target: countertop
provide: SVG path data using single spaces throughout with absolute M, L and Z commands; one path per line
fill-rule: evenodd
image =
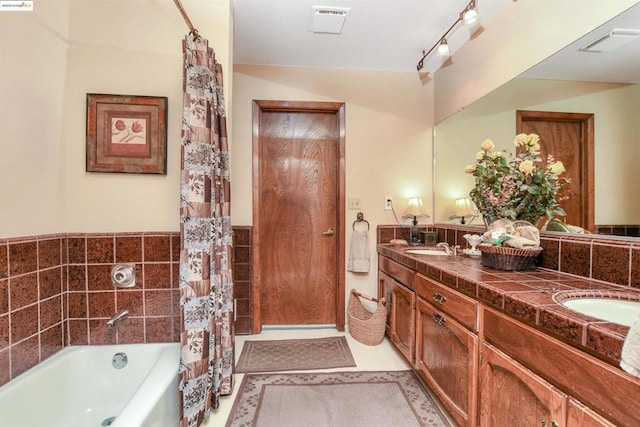
M 414 247 L 378 244 L 378 253 L 426 276 L 442 283 L 490 307 L 497 309 L 518 320 L 536 328 L 574 347 L 593 355 L 618 368 L 623 343 L 629 329 L 627 326 L 601 320 L 571 310 L 556 302 L 564 298 L 579 296 L 609 296 L 621 299 L 640 300 L 640 291 L 632 288 L 584 278 L 541 268 L 528 271 L 503 271 L 481 266 L 480 258 L 472 258 L 466 255 L 446 256 L 417 255 L 404 252 L 408 249 L 418 249 Z

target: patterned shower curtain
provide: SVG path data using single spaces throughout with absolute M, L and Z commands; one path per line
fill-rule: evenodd
M 230 217 L 230 195 L 229 162 L 223 92 L 222 69 L 206 39 L 187 35 L 183 43 L 184 68 L 183 81 L 183 115 L 182 138 L 181 205 L 180 302 L 182 307 L 181 354 L 179 377 L 181 408 L 181 427 L 197 427 L 209 414 L 211 408 L 218 409 L 220 396 L 232 394 L 234 357 L 232 258 L 232 231 Z

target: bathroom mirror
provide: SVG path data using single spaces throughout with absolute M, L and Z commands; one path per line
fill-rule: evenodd
M 513 141 L 516 131 L 516 110 L 593 113 L 595 118 L 594 172 L 595 176 L 594 201 L 594 221 L 600 233 L 633 236 L 640 236 L 640 176 L 637 172 L 640 158 L 640 37 L 632 38 L 629 43 L 609 52 L 585 52 L 579 50 L 614 29 L 640 29 L 640 4 L 636 4 L 622 14 L 591 32 L 531 69 L 438 124 L 434 130 L 434 151 L 435 161 L 434 184 L 434 219 L 436 223 L 451 223 L 450 216 L 455 212 L 455 199 L 466 197 L 474 184 L 473 177 L 464 172 L 465 165 L 475 163 L 475 155 L 484 139 L 492 139 L 498 148 L 513 151 Z M 482 224 L 478 217 L 472 224 Z

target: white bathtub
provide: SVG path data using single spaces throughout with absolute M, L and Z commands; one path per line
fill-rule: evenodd
M 109 425 L 119 427 L 136 427 L 141 426 L 174 427 L 179 424 L 178 393 L 177 377 L 179 361 L 179 345 L 175 343 L 159 344 L 140 344 L 66 347 L 47 360 L 22 374 L 0 388 L 0 427 L 85 427 Z M 114 355 L 121 352 L 126 353 L 128 361 L 123 369 L 113 368 L 112 361 Z M 116 418 L 109 423 L 111 416 Z

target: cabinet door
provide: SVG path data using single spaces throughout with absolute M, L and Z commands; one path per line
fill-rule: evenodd
M 567 397 L 548 383 L 494 347 L 483 343 L 480 367 L 480 426 L 486 427 L 505 426 L 515 427 L 544 426 L 548 427 L 565 425 Z
M 569 399 L 566 427 L 614 427 L 616 425 L 602 417 L 581 403 L 573 399 Z
M 416 298 L 414 292 L 400 284 L 394 281 L 391 291 L 391 318 L 390 339 L 407 359 L 413 365 L 414 354 L 415 334 L 415 304 Z
M 478 365 L 478 337 L 460 324 L 422 299 L 418 297 L 416 314 L 417 318 L 416 335 L 416 368 L 457 423 L 461 426 L 476 426 L 476 420 Z
M 379 296 L 384 296 L 387 300 L 388 313 L 386 331 L 390 339 L 411 364 L 414 356 L 415 330 L 415 292 L 407 288 L 383 272 L 379 270 Z

